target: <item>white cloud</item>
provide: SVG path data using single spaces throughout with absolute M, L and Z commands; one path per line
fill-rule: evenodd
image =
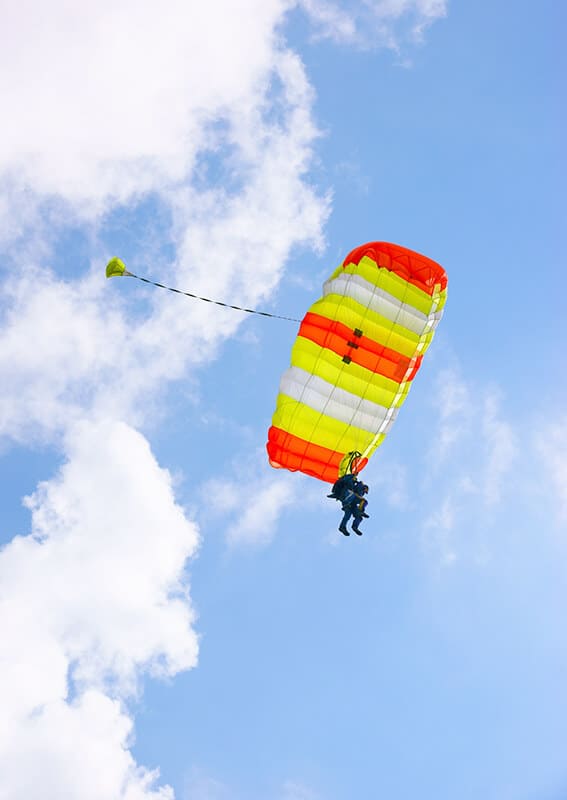
M 433 22 L 446 16 L 447 10 L 447 0 L 356 0 L 347 4 L 325 0 L 300 0 L 300 4 L 311 18 L 320 36 L 331 38 L 340 42 L 353 43 L 366 47 L 387 47 L 398 51 L 406 41 L 420 41 L 425 31 Z
M 319 35 L 332 38 L 338 41 L 351 41 L 356 37 L 357 31 L 356 22 L 351 13 L 342 9 L 340 5 L 326 0 L 301 0 L 301 5 L 318 29 Z
M 201 93 L 207 81 L 221 81 L 223 91 L 210 87 L 212 115 L 214 107 L 225 123 L 208 142 L 209 118 L 191 117 L 193 125 L 203 124 L 202 154 L 219 147 L 216 166 L 231 173 L 236 188 L 229 190 L 230 180 L 210 183 L 204 188 L 188 172 L 174 180 L 162 176 L 151 184 L 173 217 L 173 228 L 164 238 L 171 236 L 177 253 L 167 275 L 163 266 L 162 279 L 195 292 L 249 306 L 265 300 L 276 286 L 291 249 L 297 245 L 320 246 L 322 228 L 329 209 L 329 198 L 318 196 L 306 178 L 317 133 L 311 117 L 312 92 L 298 57 L 280 46 L 267 22 L 279 22 L 282 6 L 274 2 L 270 15 L 261 12 L 250 28 L 250 42 L 263 35 L 266 41 L 244 66 L 240 81 L 235 82 L 229 50 L 223 63 L 227 76 L 221 80 L 221 65 L 216 63 L 213 77 L 203 76 L 191 61 L 181 79 L 173 69 L 160 74 L 164 92 L 177 91 L 182 106 L 189 82 L 199 80 Z M 118 299 L 133 294 L 133 284 L 104 283 L 102 253 L 97 271 L 79 279 L 62 281 L 41 266 L 46 254 L 40 246 L 35 266 L 21 262 L 3 287 L 5 312 L 0 331 L 0 380 L 6 388 L 0 407 L 0 431 L 16 439 L 59 434 L 71 419 L 112 407 L 138 424 L 166 382 L 185 376 L 188 367 L 211 359 L 223 339 L 234 333 L 244 316 L 168 294 L 146 293 L 150 309 L 144 319 L 127 312 Z M 36 130 L 34 144 L 53 181 L 49 190 L 78 207 L 85 201 L 112 205 L 117 199 L 105 183 L 113 174 L 117 181 L 125 164 L 112 137 L 100 160 L 91 158 L 92 180 L 86 178 L 82 158 L 75 164 L 74 178 L 85 196 L 81 199 L 70 193 L 58 166 L 65 148 L 74 146 L 65 141 L 74 110 L 63 98 L 52 115 L 60 126 L 60 135 L 45 141 Z M 95 59 L 91 35 L 80 24 L 76 32 L 84 59 Z M 16 169 L 19 158 L 26 160 L 25 137 L 14 136 L 14 143 L 21 142 L 21 151 L 4 152 L 4 160 Z M 234 15 L 228 13 L 215 23 L 215 34 L 222 41 Z M 151 24 L 147 7 L 138 20 L 141 31 Z M 103 104 L 106 88 L 93 77 L 91 90 L 100 92 Z M 192 27 L 185 16 L 168 24 Z M 154 156 L 161 164 L 160 144 L 153 142 Z M 144 180 L 131 189 L 137 195 L 145 189 Z M 195 27 L 211 23 L 207 11 Z M 189 145 L 184 135 L 178 142 L 181 153 Z M 139 51 L 141 77 L 148 67 Z M 36 192 L 48 192 L 37 177 Z M 146 100 L 151 112 L 154 100 L 151 91 Z M 98 148 L 102 146 L 93 129 L 90 133 Z M 111 13 L 104 4 L 99 14 Z M 144 125 L 143 115 L 135 123 Z
M 77 416 L 81 416 L 93 393 L 112 378 L 112 372 L 118 371 L 124 358 L 124 347 L 128 348 L 129 331 L 114 302 L 105 307 L 100 300 L 100 287 L 91 279 L 69 283 L 57 279 L 47 271 L 29 270 L 12 283 L 5 283 L 2 289 L 5 310 L 3 324 L 0 328 L 0 375 L 4 390 L 0 399 L 0 433 L 18 440 L 37 432 L 44 434 L 64 430 Z
M 99 691 L 89 690 L 72 703 L 53 699 L 27 718 L 14 725 L 9 741 L 0 756 L 2 779 L 0 794 L 1 800 L 26 800 L 37 797 L 48 800 L 170 800 L 175 796 L 169 786 L 155 787 L 160 773 L 156 770 L 150 771 L 136 764 L 128 748 L 132 730 L 132 722 L 117 700 L 113 700 Z
M 136 767 L 126 748 L 132 722 L 116 700 L 135 694 L 141 674 L 171 675 L 195 665 L 198 647 L 184 573 L 186 559 L 195 553 L 198 543 L 198 531 L 175 502 L 168 473 L 158 467 L 144 438 L 122 422 L 79 423 L 67 435 L 68 460 L 56 478 L 41 485 L 27 502 L 32 512 L 32 533 L 15 539 L 0 552 L 0 637 L 7 658 L 0 664 L 0 769 L 10 800 L 36 796 L 42 787 L 42 796 L 105 800 L 154 797 L 146 791 L 154 778 Z M 156 797 L 170 796 L 160 791 Z
M 0 172 L 20 175 L 22 181 L 39 194 L 56 194 L 72 201 L 100 206 L 108 197 L 119 201 L 184 178 L 204 141 L 207 121 L 225 107 L 254 103 L 258 85 L 269 73 L 274 50 L 274 29 L 287 5 L 279 0 L 246 0 L 231 14 L 224 0 L 217 0 L 197 6 L 174 0 L 164 9 L 157 9 L 154 3 L 123 0 L 82 4 L 80 10 L 64 0 L 50 3 L 49 13 L 38 13 L 34 2 L 24 0 L 4 14 L 0 69 L 0 91 L 6 113 L 0 155 Z

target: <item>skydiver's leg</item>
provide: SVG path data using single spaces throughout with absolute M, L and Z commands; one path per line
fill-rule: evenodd
M 346 526 L 353 512 L 351 508 L 348 507 L 343 509 L 344 513 L 343 518 L 339 526 L 339 530 L 345 535 L 350 535 L 349 531 L 348 531 Z
M 359 529 L 359 526 L 362 521 L 363 517 L 360 513 L 355 513 L 354 516 L 352 527 L 353 531 L 359 535 L 362 535 L 363 532 Z

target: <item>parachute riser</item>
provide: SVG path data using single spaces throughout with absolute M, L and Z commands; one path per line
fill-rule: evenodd
M 339 477 L 342 477 L 348 474 L 357 474 L 365 464 L 361 464 L 362 454 L 358 451 L 351 451 L 344 456 L 339 465 Z

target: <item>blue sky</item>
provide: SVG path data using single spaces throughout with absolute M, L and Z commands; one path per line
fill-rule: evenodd
M 0 246 L 3 277 L 0 301 L 0 605 L 1 642 L 0 800 L 79 798 L 83 800 L 402 800 L 411 799 L 561 800 L 567 796 L 567 642 L 564 620 L 567 597 L 567 441 L 563 243 L 565 166 L 562 92 L 564 10 L 556 3 L 419 0 L 361 2 L 214 0 L 205 7 L 174 0 L 159 10 L 150 3 L 106 0 L 74 10 L 60 1 L 30 30 L 31 2 L 10 10 L 2 27 L 0 84 L 5 123 L 0 150 Z M 199 294 L 298 318 L 319 295 L 323 281 L 352 248 L 371 239 L 397 242 L 438 260 L 449 275 L 449 300 L 435 339 L 395 426 L 366 470 L 370 516 L 361 539 L 338 534 L 339 511 L 316 480 L 270 469 L 264 454 L 267 430 L 297 326 L 198 303 L 130 280 L 104 280 L 107 258 L 119 254 L 134 272 Z

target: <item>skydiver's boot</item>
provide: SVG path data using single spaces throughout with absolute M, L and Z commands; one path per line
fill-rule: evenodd
M 348 531 L 346 527 L 341 525 L 339 528 L 339 530 L 342 534 L 346 536 L 350 536 L 350 532 Z
M 357 535 L 361 536 L 363 535 L 363 531 L 359 530 L 359 528 L 353 526 L 353 530 Z

